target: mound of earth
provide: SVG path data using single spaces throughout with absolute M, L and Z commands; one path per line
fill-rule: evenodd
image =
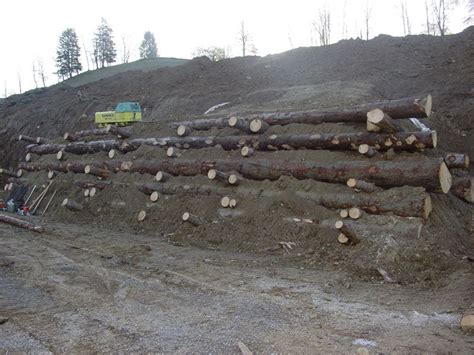
M 381 36 L 369 41 L 349 40 L 325 47 L 297 49 L 273 56 L 236 58 L 215 62 L 200 57 L 179 66 L 146 72 L 137 71 L 127 72 L 76 88 L 60 85 L 11 97 L 1 103 L 0 118 L 2 123 L 0 156 L 3 166 L 15 168 L 24 156 L 24 143 L 16 141 L 18 134 L 41 136 L 60 143 L 63 133 L 92 128 L 94 112 L 112 109 L 119 101 L 139 101 L 144 111 L 144 122 L 132 126 L 133 137 L 147 137 L 175 135 L 169 122 L 201 116 L 211 106 L 226 102 L 213 116 L 228 115 L 233 112 L 290 111 L 331 107 L 345 107 L 373 101 L 431 94 L 434 102 L 434 114 L 421 122 L 439 133 L 438 156 L 448 152 L 473 153 L 471 143 L 474 96 L 472 81 L 474 74 L 474 27 L 459 34 L 445 37 L 415 36 L 400 38 Z M 105 228 L 132 229 L 152 234 L 176 244 L 260 254 L 276 253 L 286 255 L 280 261 L 302 266 L 325 265 L 346 270 L 364 279 L 380 278 L 385 273 L 398 282 L 425 282 L 438 286 L 455 270 L 466 268 L 467 259 L 472 258 L 474 241 L 471 235 L 472 207 L 451 195 L 432 194 L 434 212 L 424 224 L 420 238 L 415 240 L 396 240 L 388 233 L 350 248 L 338 246 L 333 230 L 297 221 L 336 218 L 337 212 L 293 197 L 291 191 L 343 191 L 347 186 L 286 178 L 273 182 L 244 181 L 246 186 L 256 189 L 282 192 L 276 197 L 250 197 L 238 202 L 241 215 L 220 210 L 218 196 L 163 196 L 158 203 L 152 203 L 135 188 L 134 183 L 151 181 L 151 177 L 137 174 L 118 174 L 113 177 L 114 184 L 92 198 L 84 198 L 82 190 L 73 188 L 74 181 L 85 177 L 68 173 L 56 179 L 57 201 L 72 197 L 86 206 L 82 212 L 72 213 L 56 203 L 52 205 L 48 215 L 63 222 L 96 224 Z M 271 157 L 277 160 L 355 160 L 363 158 L 352 152 L 306 151 L 279 151 L 275 152 L 256 152 L 259 158 Z M 346 132 L 366 130 L 363 124 L 322 124 L 313 126 L 304 125 L 272 126 L 268 134 Z M 238 158 L 239 152 L 227 152 L 217 148 L 184 151 L 185 159 Z M 126 159 L 162 159 L 166 152 L 155 148 L 144 147 L 127 155 Z M 183 211 L 198 213 L 212 223 L 196 227 L 181 223 Z M 190 178 L 175 178 L 176 183 L 201 185 L 209 181 L 203 175 Z M 105 152 L 90 156 L 71 156 L 69 161 L 95 161 L 108 159 Z M 31 173 L 26 177 L 34 184 L 47 184 L 45 173 Z M 139 210 L 147 210 L 147 223 L 139 223 L 136 217 Z M 201 132 L 196 134 L 236 134 L 229 128 L 221 131 Z M 295 243 L 288 256 L 280 242 Z M 42 157 L 41 161 L 54 160 L 54 157 Z M 396 159 L 405 159 L 401 153 Z

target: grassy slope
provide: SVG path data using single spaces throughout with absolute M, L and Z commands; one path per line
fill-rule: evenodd
M 183 64 L 188 61 L 186 59 L 170 58 L 157 58 L 155 59 L 144 59 L 129 63 L 121 64 L 95 70 L 85 72 L 63 82 L 65 84 L 74 87 L 78 87 L 84 85 L 125 72 L 134 70 L 147 71 L 155 70 L 164 67 L 171 67 Z

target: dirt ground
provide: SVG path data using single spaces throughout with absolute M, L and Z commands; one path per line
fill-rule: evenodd
M 306 196 L 311 193 L 352 193 L 346 185 L 282 177 L 275 181 L 244 180 L 238 188 L 227 188 L 231 194 L 250 188 L 262 193 L 239 198 L 236 210 L 220 209 L 220 196 L 210 193 L 197 196 L 189 194 L 163 195 L 153 204 L 134 184 L 152 182 L 154 176 L 118 173 L 111 177 L 112 184 L 92 198 L 85 198 L 82 189 L 73 186 L 77 180 L 90 180 L 89 175 L 59 174 L 53 181 L 58 193 L 45 218 L 33 218 L 47 230 L 40 235 L 2 225 L 0 236 L 0 352 L 161 352 L 237 353 L 239 340 L 256 353 L 365 353 L 459 353 L 474 353 L 474 338 L 459 330 L 459 315 L 474 301 L 474 229 L 473 206 L 449 194 L 430 192 L 434 210 L 427 220 L 390 214 L 365 216 L 361 219 L 363 242 L 352 246 L 339 245 L 333 224 L 340 211 L 320 206 Z M 440 158 L 447 152 L 474 153 L 471 139 L 473 128 L 474 26 L 461 33 L 447 37 L 413 36 L 402 38 L 380 36 L 370 41 L 350 40 L 323 48 L 301 48 L 274 56 L 235 58 L 213 63 L 201 57 L 176 67 L 147 72 L 129 72 L 75 89 L 64 84 L 11 97 L 0 103 L 0 167 L 15 169 L 25 155 L 25 144 L 16 140 L 19 134 L 44 137 L 60 144 L 64 132 L 93 128 L 93 112 L 113 108 L 117 101 L 140 101 L 144 110 L 144 122 L 131 127 L 133 137 L 161 137 L 175 134 L 169 122 L 200 116 L 213 105 L 230 101 L 213 116 L 250 112 L 344 107 L 379 100 L 433 94 L 434 114 L 421 122 L 438 132 L 438 150 L 397 154 L 393 160 Z M 300 150 L 256 153 L 254 158 L 281 161 L 347 161 L 368 159 L 354 152 Z M 365 131 L 365 124 L 273 125 L 266 134 L 350 132 Z M 214 148 L 182 151 L 181 159 L 234 159 L 241 153 Z M 142 147 L 117 159 L 165 159 L 165 151 L 154 147 Z M 203 186 L 210 183 L 206 176 L 174 177 L 171 182 L 182 186 Z M 196 228 L 182 222 L 181 215 L 186 211 L 200 215 L 208 222 Z M 44 171 L 24 174 L 28 185 L 46 186 L 48 180 Z M 105 151 L 94 155 L 68 156 L 66 161 L 96 162 L 108 159 Z M 83 211 L 74 213 L 61 206 L 63 198 L 71 198 L 85 205 Z M 240 134 L 230 128 L 194 134 Z M 34 157 L 34 162 L 56 161 L 54 156 Z M 142 209 L 148 213 L 145 222 L 139 223 L 136 216 Z M 292 243 L 293 249 L 285 251 L 280 242 Z M 398 233 L 400 224 L 407 228 L 406 236 Z M 468 175 L 468 171 L 452 171 L 453 175 Z M 0 191 L 0 198 L 6 198 L 7 192 Z M 407 193 L 402 186 L 396 193 Z
M 450 275 L 443 287 L 404 286 L 374 281 L 360 281 L 330 265 L 307 268 L 290 265 L 282 259 L 298 257 L 281 254 L 268 256 L 212 251 L 171 245 L 167 237 L 127 231 L 111 231 L 92 225 L 63 224 L 42 220 L 49 232 L 40 235 L 8 227 L 2 228 L 0 259 L 0 316 L 8 319 L 0 328 L 0 351 L 7 353 L 18 352 L 51 352 L 55 353 L 88 352 L 122 352 L 239 353 L 237 342 L 241 341 L 253 351 L 261 353 L 355 353 L 362 348 L 374 353 L 473 353 L 474 339 L 458 328 L 460 314 L 474 292 L 474 269 L 471 265 Z

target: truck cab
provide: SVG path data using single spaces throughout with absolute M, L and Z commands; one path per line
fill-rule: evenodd
M 96 112 L 95 115 L 95 123 L 101 126 L 105 126 L 111 124 L 122 126 L 131 124 L 138 121 L 142 121 L 142 114 L 140 104 L 137 102 L 122 102 L 118 103 L 114 111 Z

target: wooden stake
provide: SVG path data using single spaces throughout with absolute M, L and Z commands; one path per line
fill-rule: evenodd
M 360 240 L 360 239 L 353 229 L 346 223 L 344 223 L 344 222 L 340 220 L 335 222 L 335 227 L 348 238 L 349 238 L 351 244 L 357 244 Z
M 83 210 L 83 205 L 79 203 L 73 201 L 67 198 L 65 198 L 62 202 L 62 206 L 63 206 L 73 211 L 79 211 Z
M 269 126 L 265 121 L 259 119 L 255 119 L 250 122 L 250 131 L 253 133 L 263 133 L 268 130 Z
M 400 129 L 399 125 L 388 115 L 381 110 L 377 108 L 372 110 L 367 113 L 367 130 L 370 132 L 376 132 L 383 131 L 389 133 L 393 133 L 401 130 Z
M 34 186 L 27 198 L 24 204 L 25 204 L 26 206 L 29 201 L 31 197 L 36 189 L 37 185 L 34 185 Z
M 192 129 L 188 127 L 183 125 L 179 125 L 177 128 L 177 135 L 181 137 L 183 137 L 187 136 L 192 133 Z
M 37 196 L 35 200 L 34 199 L 30 206 L 30 211 L 33 211 L 33 209 L 38 202 L 44 195 L 48 190 L 50 186 L 52 183 L 52 181 L 49 182 L 49 183 L 43 191 Z
M 65 161 L 66 160 L 66 156 L 65 152 L 61 150 L 62 151 L 58 151 L 56 155 L 57 160 L 61 161 Z
M 175 158 L 179 156 L 180 154 L 179 155 L 179 151 L 178 149 L 173 147 L 169 147 L 167 150 L 167 156 L 171 158 Z
M 191 224 L 195 226 L 199 226 L 205 223 L 205 221 L 200 217 L 196 215 L 192 214 L 188 212 L 184 212 L 182 216 L 182 220 Z
M 222 207 L 226 208 L 229 207 L 230 203 L 230 198 L 228 196 L 224 196 L 224 198 L 223 196 L 220 202 Z
M 46 206 L 45 207 L 45 208 L 41 214 L 41 216 L 45 216 L 44 215 L 48 209 L 51 203 L 57 192 L 57 190 L 56 188 L 49 200 Z
M 362 216 L 362 212 L 359 208 L 355 207 L 351 208 L 350 208 L 348 213 L 350 217 L 350 218 L 354 219 L 358 219 Z
M 159 193 L 156 191 L 155 191 L 150 195 L 150 199 L 152 202 L 156 202 L 159 198 Z
M 247 146 L 243 146 L 245 147 L 242 147 L 241 151 L 241 155 L 244 157 L 249 157 L 253 155 L 254 153 L 254 149 Z
M 41 197 L 40 197 L 38 201 L 33 208 L 33 206 L 30 207 L 31 214 L 33 214 L 34 215 L 39 207 L 42 201 L 46 195 L 52 183 L 52 181 L 50 181 L 50 182 L 43 192 Z
M 339 214 L 341 218 L 347 218 L 349 215 L 349 213 L 347 209 L 342 209 L 344 210 L 341 210 Z
M 169 180 L 172 176 L 172 175 L 162 171 L 158 171 L 155 176 L 155 180 L 159 182 L 165 182 Z
M 367 144 L 360 144 L 358 148 L 359 153 L 364 155 L 370 158 L 376 155 L 377 151 L 372 147 Z
M 92 166 L 93 165 L 86 165 L 84 169 L 84 173 L 96 176 L 103 178 L 108 178 L 110 175 L 110 171 Z
M 138 217 L 138 222 L 139 220 L 141 222 L 145 220 L 146 216 L 146 211 L 143 210 L 139 212 Z
M 349 179 L 348 179 L 346 185 L 357 190 L 368 192 L 373 192 L 380 191 L 381 189 L 375 185 L 375 184 L 352 178 L 351 178 Z

